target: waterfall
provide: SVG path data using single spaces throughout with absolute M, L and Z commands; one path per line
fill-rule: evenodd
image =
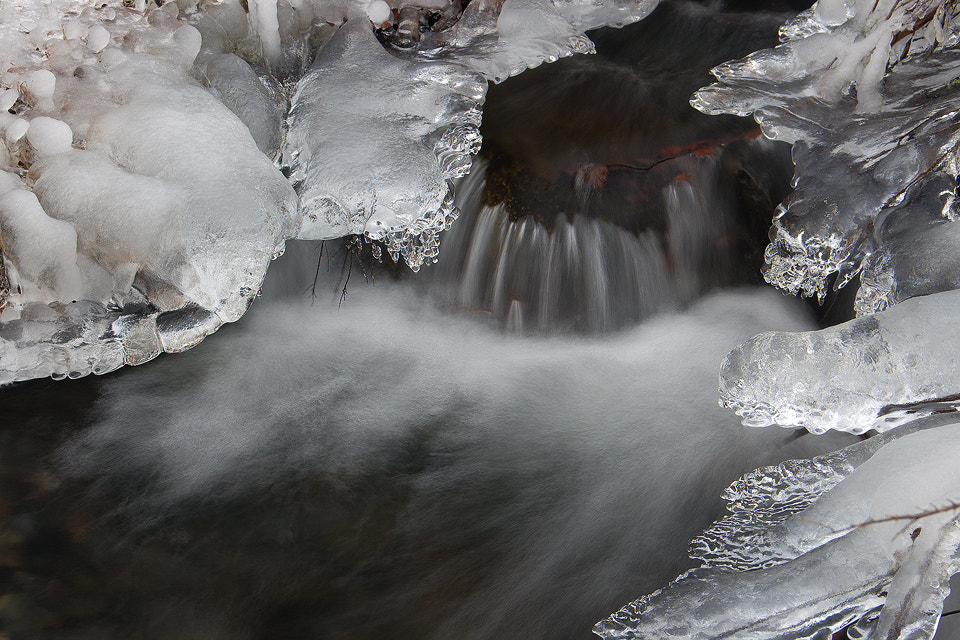
M 585 197 L 582 209 L 557 213 L 548 226 L 532 215 L 515 219 L 504 203 L 485 204 L 486 164 L 478 160 L 473 171 L 458 184 L 456 204 L 462 212 L 456 225 L 442 236 L 443 250 L 439 262 L 424 279 L 445 290 L 441 297 L 453 312 L 493 316 L 510 331 L 534 331 L 541 334 L 573 332 L 599 333 L 624 328 L 657 314 L 683 308 L 715 286 L 744 283 L 743 244 L 734 240 L 746 235 L 743 206 L 722 174 L 731 160 L 723 149 L 713 155 L 683 155 L 670 161 L 667 169 L 674 177 L 657 189 L 655 203 L 638 203 L 636 216 L 657 218 L 657 227 L 636 232 L 598 217 L 595 202 L 602 193 L 592 188 L 593 201 Z M 763 140 L 747 140 L 740 145 L 758 157 L 767 156 L 772 164 L 783 163 L 782 150 Z M 644 185 L 651 179 L 642 172 L 633 171 L 635 185 Z

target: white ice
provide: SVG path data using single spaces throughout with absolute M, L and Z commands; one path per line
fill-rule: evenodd
M 16 189 L 5 194 L 2 227 L 9 289 L 1 321 L 7 329 L 0 344 L 0 382 L 45 375 L 82 375 L 148 359 L 160 350 L 177 351 L 187 348 L 224 322 L 238 320 L 257 293 L 268 264 L 299 227 L 296 196 L 288 182 L 257 147 L 246 126 L 189 74 L 201 45 L 199 31 L 178 21 L 176 11 L 147 15 L 120 7 L 112 20 L 102 20 L 104 11 L 89 8 L 82 15 L 89 22 L 99 21 L 127 39 L 124 49 L 98 47 L 99 53 L 63 37 L 79 29 L 41 34 L 53 69 L 24 70 L 19 77 L 23 117 L 7 124 L 7 140 L 15 137 L 4 175 L 18 174 Z M 153 327 L 152 341 L 126 340 L 129 313 Z M 149 19 L 158 14 L 170 21 L 167 28 L 154 28 Z M 23 138 L 8 133 L 20 120 L 28 124 Z

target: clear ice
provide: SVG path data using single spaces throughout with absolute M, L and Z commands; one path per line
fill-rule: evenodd
M 840 287 L 858 274 L 864 259 L 880 247 L 880 229 L 889 215 L 909 207 L 928 184 L 948 185 L 939 208 L 951 216 L 957 174 L 957 146 L 960 140 L 956 103 L 960 80 L 960 52 L 956 47 L 960 29 L 960 12 L 955 3 L 927 2 L 858 2 L 821 2 L 781 28 L 782 45 L 713 69 L 718 82 L 697 92 L 690 102 L 703 112 L 753 115 L 767 137 L 794 144 L 795 191 L 784 201 L 775 216 L 764 275 L 767 281 L 792 293 L 824 297 L 830 277 L 836 275 L 835 287 Z
M 817 434 L 831 428 L 860 434 L 870 429 L 885 430 L 902 422 L 927 406 L 950 404 L 960 398 L 960 345 L 950 322 L 960 311 L 960 290 L 913 298 L 884 311 L 819 331 L 800 333 L 766 333 L 755 336 L 731 352 L 722 363 L 720 373 L 720 403 L 735 410 L 749 426 L 777 425 L 804 428 Z
M 450 29 L 424 38 L 415 54 L 422 58 L 452 60 L 465 65 L 492 81 L 500 82 L 527 69 L 577 53 L 593 53 L 593 44 L 579 29 L 572 26 L 553 3 L 546 0 L 504 0 L 501 5 L 494 0 L 478 0 L 467 5 L 460 20 Z M 576 6 L 591 6 L 579 2 Z
M 479 151 L 480 106 L 487 87 L 484 78 L 452 63 L 403 60 L 387 52 L 377 40 L 368 20 L 361 18 L 346 22 L 321 49 L 310 71 L 302 78 L 293 97 L 283 161 L 290 168 L 290 178 L 299 195 L 304 221 L 298 237 L 305 239 L 325 239 L 357 234 L 384 241 L 393 255 L 400 254 L 414 270 L 437 256 L 437 235 L 455 219 L 450 181 L 469 170 L 471 155 Z

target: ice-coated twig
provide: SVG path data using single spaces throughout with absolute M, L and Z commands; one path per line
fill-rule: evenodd
M 766 333 L 755 336 L 730 353 L 720 367 L 720 403 L 735 410 L 751 426 L 779 425 L 805 428 L 815 433 L 833 429 L 862 433 L 870 429 L 887 430 L 926 411 L 922 403 L 930 403 L 929 411 L 943 411 L 960 388 L 960 344 L 950 326 L 960 310 L 960 290 L 910 299 L 886 311 L 823 330 L 805 333 Z

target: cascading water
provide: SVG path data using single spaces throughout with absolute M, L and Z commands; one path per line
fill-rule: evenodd
M 587 339 L 511 338 L 468 317 L 440 314 L 407 283 L 349 284 L 349 297 L 337 310 L 336 269 L 321 272 L 323 294 L 312 307 L 305 293 L 313 282 L 316 253 L 313 243 L 292 246 L 267 278 L 265 298 L 245 319 L 177 358 L 164 358 L 97 383 L 76 382 L 94 405 L 73 421 L 76 430 L 20 492 L 16 518 L 9 527 L 30 545 L 11 544 L 27 614 L 11 618 L 11 628 L 27 637 L 41 620 L 51 620 L 48 639 L 82 631 L 103 637 L 500 638 L 587 638 L 593 622 L 636 592 L 653 588 L 686 567 L 686 541 L 717 515 L 718 493 L 732 477 L 760 465 L 831 448 L 840 443 L 777 431 L 744 430 L 715 400 L 716 363 L 729 348 L 761 329 L 806 329 L 798 305 L 770 291 L 723 293 L 615 336 Z M 63 428 L 46 408 L 61 391 L 37 382 L 20 404 L 24 417 L 15 425 L 39 435 Z
M 572 222 L 560 215 L 550 231 L 530 216 L 513 223 L 503 206 L 484 206 L 480 201 L 484 173 L 481 166 L 459 187 L 459 205 L 464 212 L 462 221 L 445 240 L 452 248 L 437 265 L 438 278 L 452 283 L 452 302 L 457 310 L 491 315 L 502 321 L 509 332 L 522 332 L 526 329 L 548 333 L 567 328 L 591 331 L 603 331 L 675 306 L 678 300 L 664 261 L 664 252 L 654 234 L 635 235 L 616 226 L 585 216 L 576 216 Z
M 702 84 L 709 66 L 750 51 L 751 44 L 769 40 L 780 14 L 720 14 L 691 3 L 666 4 L 633 28 L 593 33 L 598 55 L 571 59 L 527 72 L 521 80 L 491 87 L 484 113 L 484 146 L 471 174 L 458 184 L 456 203 L 462 212 L 455 226 L 443 235 L 439 263 L 423 279 L 440 283 L 451 291 L 440 294 L 452 311 L 492 316 L 511 331 L 548 333 L 609 331 L 628 326 L 660 312 L 679 309 L 715 287 L 757 282 L 762 245 L 773 206 L 787 194 L 792 167 L 788 147 L 760 137 L 756 124 L 736 117 L 718 121 L 686 108 L 690 92 Z
M 448 248 L 427 280 L 443 282 L 450 290 L 446 300 L 455 311 L 488 314 L 498 319 L 510 331 L 565 332 L 601 332 L 622 328 L 659 313 L 681 308 L 715 286 L 734 283 L 744 273 L 742 253 L 736 260 L 733 253 L 744 248 L 730 240 L 743 232 L 735 196 L 717 189 L 722 159 L 715 156 L 702 157 L 691 155 L 676 159 L 671 169 L 679 175 L 660 190 L 661 229 L 634 232 L 598 218 L 587 207 L 554 217 L 550 229 L 531 215 L 514 221 L 504 204 L 484 205 L 485 165 L 481 163 L 459 184 L 457 203 L 462 212 L 457 225 L 442 238 Z M 767 152 L 773 161 L 783 160 L 769 142 L 755 141 L 750 144 Z

